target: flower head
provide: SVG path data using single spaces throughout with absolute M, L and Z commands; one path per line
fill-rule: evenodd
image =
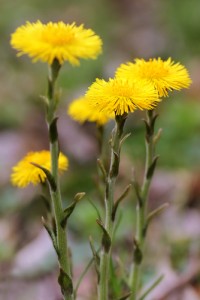
M 95 110 L 104 112 L 108 114 L 114 113 L 117 115 L 123 115 L 123 114 L 135 111 L 137 109 L 152 109 L 156 104 L 159 101 L 157 92 L 151 83 L 144 80 L 139 80 L 137 83 L 119 78 L 115 78 L 108 81 L 97 79 L 91 86 L 88 90 L 86 94 L 87 99 L 89 100 L 94 107 Z
M 168 96 L 168 91 L 177 90 L 184 88 L 188 88 L 191 84 L 191 80 L 187 71 L 185 67 L 179 63 L 175 63 L 169 58 L 164 61 L 160 58 L 155 58 L 148 61 L 146 61 L 143 59 L 136 59 L 135 63 L 131 63 L 123 64 L 117 69 L 116 74 L 117 77 L 130 79 L 135 81 L 145 79 L 152 83 L 153 83 L 154 87 L 158 90 L 159 97 L 164 97 Z
M 21 188 L 25 187 L 29 184 L 31 183 L 35 185 L 45 181 L 46 177 L 45 173 L 39 168 L 33 165 L 32 163 L 35 163 L 45 168 L 50 171 L 51 167 L 51 163 L 50 152 L 45 150 L 38 152 L 30 152 L 20 161 L 12 169 L 11 180 L 12 184 Z M 59 157 L 58 164 L 59 171 L 63 171 L 67 169 L 68 167 L 68 160 L 66 156 L 64 154 L 60 153 Z
M 91 122 L 95 122 L 99 125 L 103 125 L 107 123 L 109 120 L 114 118 L 114 114 L 108 114 L 104 112 L 95 110 L 93 106 L 91 104 L 87 99 L 86 97 L 80 97 L 72 102 L 69 106 L 68 110 L 68 114 L 75 120 L 81 123 L 83 123 L 87 121 Z
M 24 25 L 19 27 L 11 36 L 11 43 L 12 47 L 19 51 L 18 57 L 19 56 L 26 54 L 32 58 L 34 62 L 38 60 L 51 64 L 56 58 L 61 65 L 65 61 L 69 61 L 73 65 L 79 65 L 79 58 L 90 58 L 95 59 L 101 51 L 102 43 L 101 39 L 90 29 L 84 29 L 83 25 L 77 26 L 74 23 L 70 24 L 66 24 L 61 21 L 57 23 L 50 22 L 46 24 L 42 24 L 39 20 L 35 23 L 28 22 Z

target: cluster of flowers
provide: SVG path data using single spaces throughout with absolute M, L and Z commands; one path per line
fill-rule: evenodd
M 147 61 L 143 59 L 137 59 L 133 62 L 129 62 L 120 66 L 116 71 L 115 77 L 106 81 L 102 79 L 97 79 L 89 88 L 84 96 L 73 101 L 69 107 L 68 112 L 73 119 L 81 123 L 86 121 L 95 122 L 99 125 L 103 125 L 116 116 L 134 112 L 136 109 L 145 110 L 151 110 L 160 102 L 162 97 L 168 96 L 168 92 L 174 90 L 179 90 L 190 86 L 191 80 L 185 67 L 179 63 L 174 63 L 170 58 L 164 61 L 160 58 L 154 58 Z M 61 66 L 66 60 L 73 65 L 79 65 L 79 58 L 96 58 L 101 51 L 102 41 L 91 29 L 84 29 L 83 25 L 77 27 L 75 24 L 67 25 L 62 22 L 43 24 L 39 21 L 32 23 L 27 22 L 26 25 L 19 27 L 12 36 L 11 41 L 11 45 L 20 52 L 18 55 L 28 54 L 35 61 L 40 60 L 51 65 L 56 58 Z M 13 168 L 12 183 L 19 187 L 24 187 L 30 183 L 36 184 L 44 180 L 45 176 L 43 171 L 30 164 L 32 162 L 37 163 L 50 169 L 50 159 L 49 152 L 41 151 L 43 152 L 29 153 L 18 165 Z M 67 169 L 67 158 L 62 155 L 59 159 L 63 161 L 59 166 L 62 170 Z
M 115 77 L 106 81 L 102 79 L 97 79 L 91 86 L 86 93 L 85 97 L 75 100 L 70 106 L 68 112 L 74 119 L 80 122 L 89 121 L 95 121 L 100 125 L 104 124 L 115 115 L 121 115 L 133 112 L 137 109 L 144 110 L 151 110 L 160 102 L 162 97 L 168 96 L 168 91 L 174 90 L 178 90 L 189 87 L 191 81 L 185 67 L 178 63 L 175 64 L 170 58 L 164 62 L 161 58 L 155 59 L 156 58 L 146 61 L 143 59 L 137 59 L 133 62 L 129 62 L 120 66 L 116 71 Z

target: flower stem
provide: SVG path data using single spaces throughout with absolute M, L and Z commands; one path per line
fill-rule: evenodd
M 96 132 L 98 144 L 98 149 L 99 157 L 97 161 L 97 176 L 96 185 L 98 193 L 98 197 L 102 205 L 103 205 L 104 201 L 104 187 L 106 174 L 106 170 L 102 173 L 102 168 L 106 168 L 106 160 L 104 142 L 104 133 L 105 129 L 103 125 L 100 125 L 96 124 Z M 101 168 L 100 166 L 101 164 Z
M 96 125 L 97 131 L 97 136 L 98 146 L 98 150 L 100 154 L 101 155 L 103 156 L 104 151 L 103 147 L 104 133 L 104 126 L 102 125 L 98 125 L 98 124 Z
M 114 220 L 112 220 L 112 215 L 114 200 L 114 191 L 116 179 L 118 175 L 119 166 L 120 162 L 120 143 L 123 132 L 123 129 L 126 118 L 126 114 L 122 116 L 116 116 L 115 121 L 115 128 L 113 129 L 111 143 L 111 156 L 109 169 L 108 174 L 106 180 L 106 188 L 104 201 L 105 209 L 105 229 L 110 237 L 111 241 L 111 245 L 108 250 L 103 244 L 101 252 L 100 259 L 100 280 L 98 290 L 98 300 L 109 300 L 109 288 L 108 290 L 110 275 L 110 264 L 111 256 L 112 240 L 112 236 L 113 226 Z
M 140 286 L 141 280 L 141 266 L 143 257 L 145 237 L 146 237 L 147 214 L 148 194 L 154 171 L 154 168 L 152 168 L 154 159 L 154 125 L 156 117 L 153 110 L 149 110 L 151 111 L 147 111 L 147 117 L 145 121 L 146 129 L 146 150 L 145 169 L 143 183 L 141 189 L 140 199 L 137 203 L 136 212 L 136 231 L 134 255 L 134 259 L 133 263 L 131 267 L 130 280 L 129 280 L 131 288 L 132 293 L 129 300 L 138 300 L 138 291 Z
M 49 131 L 50 144 L 51 162 L 51 171 L 55 181 L 56 185 L 56 191 L 51 191 L 51 197 L 56 229 L 56 238 L 58 254 L 58 258 L 60 269 L 59 283 L 60 283 L 63 296 L 63 300 L 73 300 L 73 290 L 71 282 L 71 273 L 67 242 L 66 228 L 61 225 L 63 217 L 63 211 L 61 195 L 60 188 L 60 183 L 58 173 L 58 165 L 59 151 L 58 140 L 55 117 L 56 105 L 57 105 L 55 97 L 55 85 L 57 77 L 59 72 L 60 66 L 58 61 L 54 60 L 53 64 L 51 65 L 49 74 L 48 97 L 49 104 L 47 112 L 47 120 Z

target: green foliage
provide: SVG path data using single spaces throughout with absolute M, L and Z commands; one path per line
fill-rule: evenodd
M 156 130 L 163 128 L 162 136 L 157 143 L 157 152 L 160 156 L 159 163 L 159 167 L 169 167 L 167 168 L 183 167 L 192 169 L 196 167 L 196 161 L 200 161 L 200 154 L 199 150 L 200 146 L 200 140 L 198 136 L 200 125 L 200 107 L 198 102 L 194 99 L 186 99 L 184 96 L 176 95 L 164 100 L 163 101 L 158 108 L 159 116 L 156 125 Z M 127 130 L 134 126 L 136 131 L 127 140 L 124 146 L 124 150 L 134 162 L 140 161 L 144 159 L 144 154 L 145 150 L 144 143 L 144 126 L 139 116 L 133 120 L 134 124 L 128 124 L 129 128 Z
M 166 12 L 164 17 L 167 22 L 168 31 L 170 35 L 171 40 L 176 42 L 177 47 L 176 48 L 177 52 L 172 55 L 180 55 L 180 54 L 189 56 L 194 55 L 199 55 L 200 49 L 200 42 L 199 37 L 200 27 L 199 18 L 200 2 L 197 0 L 193 0 L 189 1 L 185 0 L 176 0 L 176 6 L 174 6 L 174 0 L 170 0 L 163 2 L 163 7 Z
M 180 271 L 184 271 L 186 263 L 187 263 L 190 252 L 190 243 L 191 241 L 187 238 L 182 237 L 182 238 L 174 240 L 175 241 L 169 241 L 170 245 L 170 256 L 172 265 L 175 270 Z

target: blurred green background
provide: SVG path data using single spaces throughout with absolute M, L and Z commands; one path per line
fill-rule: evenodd
M 18 190 L 10 186 L 9 178 L 12 166 L 30 150 L 48 149 L 48 140 L 44 118 L 43 107 L 40 96 L 46 93 L 48 65 L 41 63 L 32 63 L 28 57 L 17 58 L 15 50 L 10 47 L 10 35 L 19 26 L 28 21 L 34 22 L 39 19 L 43 22 L 62 20 L 67 23 L 75 22 L 93 30 L 103 39 L 103 54 L 95 60 L 82 61 L 80 67 L 73 67 L 65 63 L 62 69 L 58 84 L 61 89 L 61 100 L 58 125 L 59 129 L 61 149 L 69 157 L 70 163 L 69 171 L 62 178 L 64 205 L 70 202 L 76 192 L 87 192 L 87 197 L 80 204 L 70 221 L 71 241 L 75 263 L 75 272 L 79 273 L 84 260 L 88 260 L 91 255 L 87 240 L 89 235 L 93 236 L 97 246 L 100 242 L 100 234 L 95 221 L 97 217 L 96 212 L 90 202 L 94 202 L 101 209 L 95 189 L 96 159 L 98 155 L 95 124 L 85 124 L 81 126 L 70 119 L 66 114 L 68 104 L 75 98 L 84 94 L 88 87 L 97 77 L 107 79 L 114 76 L 115 69 L 122 63 L 138 58 L 162 57 L 164 59 L 170 57 L 175 61 L 180 62 L 186 66 L 192 78 L 193 83 L 190 89 L 173 93 L 159 105 L 157 127 L 163 129 L 162 136 L 157 147 L 157 152 L 160 156 L 158 167 L 153 183 L 150 198 L 150 208 L 154 208 L 166 201 L 170 202 L 170 208 L 151 227 L 155 230 L 149 233 L 149 258 L 146 262 L 146 275 L 144 279 L 148 281 L 159 270 L 164 261 L 168 261 L 173 275 L 186 269 L 189 261 L 200 254 L 200 218 L 199 214 L 200 186 L 200 30 L 200 2 L 196 0 L 140 0 L 123 0 L 45 1 L 3 1 L 1 3 L 0 33 L 1 39 L 0 55 L 1 59 L 0 70 L 0 181 L 0 267 L 1 275 L 5 280 L 0 286 L 0 299 L 10 299 L 16 289 L 16 297 L 22 300 L 22 295 L 15 286 L 15 279 L 7 286 L 6 274 L 16 274 L 26 278 L 30 276 L 35 280 L 26 291 L 36 300 L 40 298 L 35 293 L 42 280 L 37 280 L 41 274 L 52 274 L 56 265 L 55 258 L 47 246 L 45 264 L 39 253 L 35 264 L 28 266 L 23 250 L 27 248 L 27 258 L 33 252 L 40 252 L 40 247 L 46 249 L 42 239 L 33 251 L 32 244 L 42 233 L 41 215 L 45 214 L 45 207 L 37 196 L 40 190 L 31 187 L 24 190 Z M 143 173 L 145 152 L 143 114 L 136 112 L 129 117 L 125 130 L 132 133 L 123 148 L 119 182 L 116 195 L 131 181 L 133 166 L 140 181 Z M 122 220 L 118 232 L 116 246 L 116 256 L 121 249 L 125 265 L 129 263 L 134 224 L 134 192 L 132 191 L 122 208 Z M 183 300 L 199 299 L 197 278 L 192 287 L 193 296 L 187 299 L 182 295 Z M 92 289 L 90 279 L 85 284 L 87 288 L 82 288 L 83 299 L 89 299 L 88 290 Z M 48 294 L 49 280 L 55 282 L 48 275 L 43 298 L 56 299 Z M 106 128 L 108 137 L 113 126 L 112 122 Z M 153 253 L 159 254 L 156 263 Z M 127 246 L 122 248 L 121 243 Z M 188 228 L 188 223 L 193 224 Z M 186 227 L 185 231 L 180 230 Z

